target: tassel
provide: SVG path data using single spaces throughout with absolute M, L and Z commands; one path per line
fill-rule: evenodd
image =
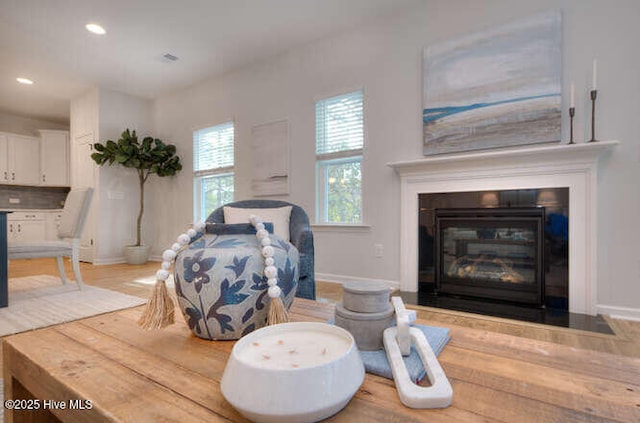
M 280 296 L 276 298 L 271 298 L 267 320 L 267 325 L 272 325 L 289 322 L 288 312 Z
M 204 222 L 194 223 L 194 227 L 181 234 L 177 238 L 177 242 L 173 243 L 170 249 L 165 250 L 162 255 L 162 260 L 161 269 L 156 272 L 156 284 L 154 289 L 138 322 L 139 326 L 147 330 L 156 329 L 161 329 L 174 323 L 175 305 L 174 301 L 169 293 L 166 285 L 166 281 L 170 275 L 171 262 L 174 260 L 178 253 L 204 230 L 206 226 Z
M 164 280 L 157 280 L 155 287 L 138 322 L 139 326 L 146 330 L 157 329 L 161 329 L 174 323 L 174 314 L 175 304 L 169 293 Z
M 259 245 L 262 247 L 261 252 L 265 262 L 264 275 L 267 279 L 268 289 L 268 294 L 270 298 L 270 302 L 267 320 L 267 325 L 273 325 L 283 323 L 287 323 L 289 319 L 287 310 L 281 297 L 282 292 L 278 284 L 277 276 L 278 272 L 273 258 L 275 251 L 271 244 L 271 240 L 263 222 L 261 218 L 252 214 L 249 219 L 251 223 L 256 229 L 256 236 L 259 241 Z

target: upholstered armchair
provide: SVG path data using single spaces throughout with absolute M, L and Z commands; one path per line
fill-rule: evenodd
M 289 230 L 290 234 L 290 241 L 298 250 L 300 257 L 300 272 L 298 288 L 296 295 L 297 297 L 315 300 L 316 296 L 315 289 L 314 256 L 314 252 L 313 235 L 310 228 L 309 218 L 306 213 L 301 207 L 284 201 L 274 200 L 244 200 L 226 204 L 225 206 L 240 208 L 277 208 L 291 206 L 292 208 L 290 218 Z M 209 223 L 225 223 L 223 207 L 219 207 L 210 214 L 206 221 Z

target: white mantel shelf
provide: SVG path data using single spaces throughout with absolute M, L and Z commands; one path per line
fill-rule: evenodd
M 401 240 L 400 263 L 400 288 L 404 291 L 414 292 L 418 290 L 418 259 L 419 195 L 429 193 L 458 192 L 521 189 L 569 188 L 569 307 L 569 312 L 595 315 L 597 308 L 596 300 L 597 284 L 597 182 L 598 160 L 617 145 L 619 141 L 598 141 L 578 144 L 547 144 L 508 149 L 440 155 L 414 160 L 387 163 L 400 176 L 400 236 Z
M 495 150 L 476 152 L 447 154 L 432 156 L 424 158 L 405 161 L 390 162 L 386 164 L 400 175 L 408 175 L 418 172 L 422 173 L 428 169 L 456 166 L 464 167 L 468 164 L 475 166 L 484 162 L 500 162 L 507 161 L 512 165 L 531 163 L 550 162 L 592 161 L 596 160 L 604 153 L 613 149 L 620 142 L 616 140 L 571 144 L 550 144 L 538 145 L 524 148 Z

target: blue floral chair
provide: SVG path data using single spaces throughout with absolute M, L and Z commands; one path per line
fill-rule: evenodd
M 299 253 L 299 275 L 298 288 L 296 293 L 296 297 L 304 298 L 314 300 L 316 297 L 314 263 L 314 253 L 313 234 L 311 230 L 308 216 L 302 208 L 296 205 L 284 201 L 274 200 L 244 200 L 226 204 L 225 206 L 240 208 L 276 208 L 290 206 L 292 207 L 290 218 L 290 241 L 297 249 Z M 210 214 L 206 221 L 208 223 L 224 223 L 224 214 L 223 207 L 219 207 Z

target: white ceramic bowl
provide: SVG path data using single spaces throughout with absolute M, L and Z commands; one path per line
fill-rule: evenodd
M 364 367 L 352 335 L 342 328 L 323 323 L 295 322 L 264 327 L 249 334 L 237 341 L 228 360 L 221 382 L 221 393 L 239 412 L 249 419 L 258 422 L 313 422 L 329 417 L 344 408 L 364 381 Z

